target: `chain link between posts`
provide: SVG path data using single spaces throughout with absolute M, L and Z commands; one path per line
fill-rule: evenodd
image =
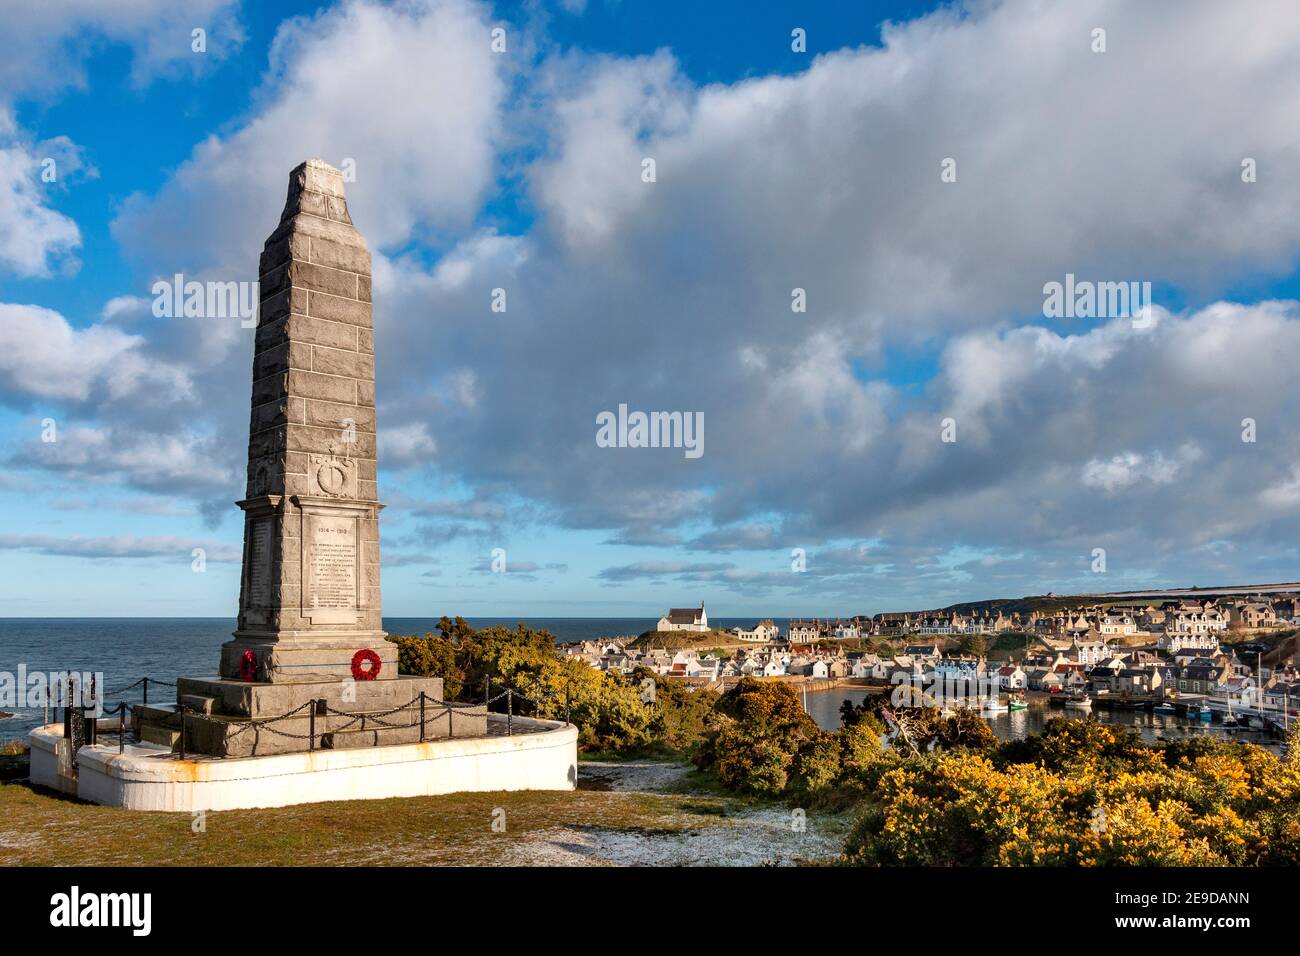
M 326 733 L 340 733 L 360 724 L 364 731 L 370 723 L 385 729 L 401 729 L 420 726 L 422 734 L 426 725 L 443 717 L 454 715 L 457 710 L 471 710 L 482 706 L 488 714 L 488 708 L 504 699 L 507 703 L 507 734 L 511 733 L 515 698 L 533 705 L 534 714 L 540 714 L 543 704 L 554 702 L 560 697 L 560 691 L 535 685 L 535 696 L 513 687 L 507 687 L 494 696 L 490 694 L 491 682 L 487 680 L 484 703 L 441 701 L 429 698 L 423 692 L 414 700 L 384 711 L 361 713 L 340 710 L 331 706 L 323 699 L 312 699 L 281 715 L 239 722 L 238 728 L 228 734 L 226 739 L 234 739 L 250 731 L 262 731 L 285 738 L 313 742 Z M 275 725 L 298 717 L 306 710 L 309 716 L 330 716 L 350 718 L 343 724 L 324 731 L 301 734 L 279 729 Z M 127 685 L 104 691 L 103 698 L 118 696 L 143 685 L 146 696 L 149 683 L 176 688 L 176 683 L 145 676 Z M 141 706 L 121 702 L 117 708 L 119 714 L 118 743 L 121 751 L 125 732 L 127 709 Z M 181 719 L 182 749 L 185 733 L 185 717 L 203 713 L 183 701 L 176 706 Z M 390 723 L 383 718 L 418 710 L 422 712 L 420 722 Z M 570 682 L 565 682 L 564 695 L 567 724 Z M 427 708 L 431 701 L 439 709 L 431 714 Z

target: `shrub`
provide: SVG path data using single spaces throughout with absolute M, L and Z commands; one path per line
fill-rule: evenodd
M 444 678 L 446 697 L 472 703 L 483 700 L 485 682 L 490 680 L 494 696 L 507 687 L 512 689 L 514 713 L 562 720 L 566 714 L 579 731 L 579 746 L 584 749 L 636 752 L 653 749 L 690 750 L 713 725 L 717 693 L 690 690 L 657 677 L 654 700 L 643 700 L 639 684 L 650 672 L 640 672 L 629 680 L 591 668 L 582 661 L 557 657 L 553 634 L 520 624 L 513 628 L 496 625 L 477 631 L 461 618 L 441 618 L 437 635 L 391 637 L 399 651 L 400 672 Z M 492 708 L 503 712 L 507 702 L 498 700 Z
M 1039 737 L 1005 744 L 990 756 L 964 750 L 887 762 L 872 802 L 856 822 L 845 845 L 844 862 L 869 865 L 1282 865 L 1300 858 L 1300 770 L 1254 746 L 1212 740 L 1156 746 L 1146 745 L 1125 730 L 1087 722 L 1051 721 Z M 1038 756 L 1037 762 L 1022 762 L 1026 755 Z

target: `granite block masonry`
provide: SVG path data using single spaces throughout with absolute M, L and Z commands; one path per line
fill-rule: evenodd
M 218 681 L 179 678 L 177 698 L 198 713 L 195 737 L 210 754 L 245 755 L 250 734 L 240 733 L 238 720 L 271 718 L 313 699 L 350 713 L 385 712 L 426 694 L 441 699 L 442 680 L 398 677 L 397 647 L 386 640 L 381 618 L 379 514 L 376 460 L 375 376 L 370 252 L 350 218 L 341 171 L 312 159 L 293 169 L 280 223 L 266 240 L 260 263 L 260 313 L 255 335 L 246 491 L 238 505 L 244 512 L 244 547 L 237 630 L 221 650 Z M 260 753 L 307 748 L 293 737 L 262 732 Z M 394 742 L 409 736 L 409 723 L 401 716 L 386 719 L 407 727 L 392 727 Z M 353 681 L 357 655 L 365 655 L 368 680 Z M 461 731 L 471 716 L 486 729 L 485 716 L 458 713 Z M 356 736 L 383 744 L 384 733 Z M 365 722 L 365 728 L 389 729 L 383 723 Z
M 247 675 L 247 651 L 253 654 L 257 679 L 271 683 L 350 677 L 353 654 L 367 647 L 381 656 L 380 681 L 396 678 L 396 651 L 382 633 L 380 592 L 374 361 L 370 253 L 349 216 L 341 171 L 311 160 L 293 171 L 281 222 L 266 241 L 259 268 L 261 305 L 255 340 L 246 497 L 239 504 L 246 517 L 238 631 L 222 650 L 220 674 L 232 680 Z

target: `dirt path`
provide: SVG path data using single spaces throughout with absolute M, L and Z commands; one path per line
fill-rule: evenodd
M 594 822 L 588 826 L 551 828 L 532 832 L 514 848 L 509 862 L 519 865 L 712 866 L 784 865 L 833 858 L 840 850 L 849 821 L 839 817 L 809 816 L 796 809 L 749 802 L 692 787 L 692 771 L 684 765 L 655 761 L 620 763 L 589 762 L 580 765 L 580 788 L 590 792 L 641 794 L 676 794 L 679 798 L 672 809 L 665 808 L 661 827 L 610 827 Z

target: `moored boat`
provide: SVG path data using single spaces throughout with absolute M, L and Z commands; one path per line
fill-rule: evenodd
M 1065 702 L 1066 708 L 1083 709 L 1091 709 L 1092 700 L 1086 693 L 1080 696 L 1068 698 Z
M 1222 717 L 1222 724 L 1225 729 L 1236 729 L 1244 725 L 1244 721 L 1240 719 L 1233 712 L 1229 701 L 1226 711 Z

